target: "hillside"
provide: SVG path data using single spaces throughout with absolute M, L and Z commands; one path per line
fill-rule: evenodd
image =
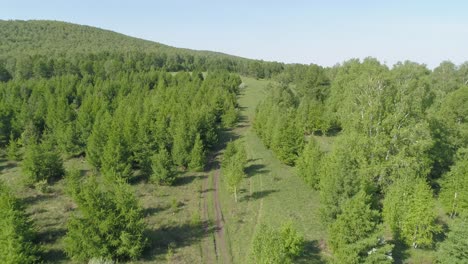
M 26 54 L 33 55 L 37 54 L 46 55 L 55 55 L 81 53 L 122 52 L 138 51 L 141 52 L 172 52 L 196 55 L 227 57 L 241 59 L 236 57 L 220 53 L 204 51 L 197 51 L 172 47 L 159 43 L 132 37 L 112 31 L 89 26 L 57 21 L 39 20 L 22 21 L 20 20 L 0 20 L 0 56 L 24 55 Z
M 211 51 L 201 51 L 172 47 L 159 43 L 127 36 L 119 33 L 94 27 L 57 21 L 37 20 L 22 21 L 18 20 L 0 20 L 0 67 L 2 63 L 13 76 L 19 69 L 29 68 L 19 64 L 30 64 L 32 69 L 34 65 L 42 63 L 54 69 L 53 60 L 62 60 L 62 64 L 74 64 L 78 69 L 80 61 L 87 60 L 99 61 L 103 63 L 110 60 L 123 64 L 129 64 L 139 60 L 140 67 L 144 69 L 165 67 L 169 71 L 194 70 L 226 70 L 260 78 L 270 77 L 282 71 L 284 67 L 283 63 L 253 60 Z M 26 78 L 30 76 L 26 73 Z

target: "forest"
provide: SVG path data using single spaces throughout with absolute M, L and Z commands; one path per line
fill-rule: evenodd
M 373 58 L 352 59 L 332 67 L 251 60 L 220 53 L 180 49 L 95 28 L 56 21 L 0 21 L 0 169 L 0 263 L 147 263 L 438 263 L 468 263 L 468 63 L 458 65 L 445 61 L 435 68 L 409 61 L 401 62 L 390 67 Z M 300 210 L 264 221 L 260 214 L 281 214 L 272 200 L 286 192 L 299 207 L 313 202 L 293 192 L 295 187 L 317 197 L 313 223 L 300 219 Z M 147 199 L 163 202 L 166 207 L 148 212 Z M 44 209 L 39 198 L 57 201 L 58 208 Z M 324 233 L 310 234 L 306 226 L 319 226 Z M 273 155 L 257 157 L 256 150 L 264 147 Z M 267 176 L 278 190 L 252 189 L 267 186 Z M 289 189 L 287 178 L 300 178 L 300 183 Z M 179 218 L 190 222 L 185 226 L 170 226 Z M 43 215 L 55 215 L 58 220 L 52 224 Z M 248 208 L 259 208 L 249 219 Z M 430 256 L 419 262 L 421 255 Z M 53 232 L 58 224 L 61 232 Z

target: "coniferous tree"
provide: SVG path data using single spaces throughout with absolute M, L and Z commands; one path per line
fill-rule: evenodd
M 129 148 L 122 135 L 121 131 L 118 127 L 114 127 L 110 132 L 106 145 L 104 147 L 101 159 L 101 170 L 104 175 L 115 175 L 127 179 L 131 177 L 132 175 L 130 160 L 130 155 Z
M 466 263 L 468 259 L 468 251 L 466 250 L 468 247 L 468 223 L 466 219 L 457 219 L 449 226 L 450 230 L 447 235 L 447 237 L 440 245 L 440 247 L 437 253 L 437 263 L 446 264 L 459 264 Z
M 24 159 L 22 163 L 22 167 L 27 176 L 27 183 L 31 184 L 36 183 L 40 181 L 46 181 L 48 182 L 53 179 L 57 179 L 63 176 L 65 173 L 63 165 L 63 161 L 59 153 L 48 139 L 41 141 L 41 144 L 33 143 L 29 144 L 26 148 Z
M 252 246 L 252 257 L 254 263 L 269 264 L 274 264 L 293 263 L 296 258 L 301 255 L 304 249 L 304 239 L 290 223 L 286 223 L 278 230 L 263 224 L 259 228 L 254 235 Z
M 39 248 L 33 242 L 35 236 L 34 231 L 33 223 L 27 216 L 23 206 L 19 200 L 14 197 L 10 189 L 5 186 L 0 180 L 0 263 L 36 263 L 38 259 Z
M 203 143 L 200 137 L 200 134 L 197 134 L 195 140 L 191 153 L 190 158 L 189 169 L 196 171 L 202 171 L 205 163 L 205 155 L 203 145 Z
M 320 165 L 322 154 L 320 148 L 315 140 L 316 139 L 311 138 L 305 147 L 302 153 L 299 157 L 296 165 L 298 174 L 301 177 L 305 180 L 305 182 L 315 189 L 319 189 L 320 175 Z
M 152 157 L 152 161 L 151 165 L 152 171 L 150 178 L 154 183 L 161 184 L 166 184 L 171 185 L 175 181 L 176 177 L 176 173 L 173 162 L 169 153 L 165 147 L 161 146 L 158 152 Z
M 121 260 L 136 259 L 141 255 L 146 243 L 146 239 L 143 233 L 145 229 L 142 210 L 130 187 L 118 177 L 111 181 L 107 181 L 104 185 L 98 183 L 95 177 L 90 177 L 83 184 L 79 185 L 79 189 L 74 191 L 75 201 L 78 205 L 79 212 L 72 215 L 68 223 L 68 230 L 65 239 L 65 249 L 67 253 L 72 259 L 80 261 L 87 261 L 93 258 L 102 258 L 106 260 Z
M 330 245 L 333 250 L 336 263 L 394 263 L 391 254 L 393 246 L 385 243 L 382 234 L 382 229 L 378 223 L 379 212 L 370 208 L 370 198 L 362 191 L 361 191 L 343 205 L 342 212 L 330 226 L 329 235 L 330 233 Z
M 107 113 L 100 113 L 96 118 L 96 120 L 93 126 L 92 132 L 87 141 L 86 152 L 86 158 L 91 164 L 97 168 L 100 168 L 102 165 L 102 161 L 101 161 L 105 145 L 108 139 L 108 133 L 110 129 L 110 115 Z
M 19 161 L 21 159 L 20 148 L 17 140 L 15 140 L 12 134 L 10 134 L 9 145 L 8 143 L 7 152 L 8 158 L 11 160 Z
M 415 247 L 432 245 L 434 235 L 440 231 L 440 227 L 435 223 L 436 215 L 434 208 L 434 201 L 432 191 L 423 179 L 411 178 L 401 179 L 392 184 L 386 194 L 383 204 L 383 215 L 385 222 L 391 229 L 396 237 L 401 239 L 408 245 Z

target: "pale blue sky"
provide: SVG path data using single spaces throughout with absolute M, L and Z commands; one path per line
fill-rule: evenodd
M 125 1 L 72 0 L 68 1 L 48 0 L 0 0 L 0 19 L 52 19 L 94 26 L 178 47 L 218 51 L 250 58 L 287 62 L 314 63 L 326 66 L 330 66 L 351 58 L 361 58 L 372 56 L 391 65 L 398 61 L 407 59 L 426 64 L 432 68 L 444 60 L 452 60 L 456 65 L 468 60 L 468 1 L 412 1 L 408 0 L 382 1 L 340 1 L 336 0 L 306 1 L 291 0 L 287 1 L 222 0 L 196 1 L 171 0 L 161 1 L 145 1 L 141 0 Z

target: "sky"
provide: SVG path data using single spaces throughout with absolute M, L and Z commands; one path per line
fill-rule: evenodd
M 290 63 L 313 63 L 325 66 L 332 66 L 352 58 L 374 57 L 390 66 L 399 61 L 409 60 L 426 64 L 432 69 L 446 59 L 458 64 L 468 61 L 468 1 L 420 1 L 416 0 L 366 1 L 311 0 L 307 1 L 291 0 L 284 1 L 246 0 L 212 0 L 184 1 L 180 0 L 150 1 L 137 0 L 127 1 L 71 0 L 67 1 L 49 0 L 0 0 L 0 20 L 19 19 L 23 20 L 36 19 L 58 20 L 93 26 L 177 47 L 216 51 L 249 58 Z

